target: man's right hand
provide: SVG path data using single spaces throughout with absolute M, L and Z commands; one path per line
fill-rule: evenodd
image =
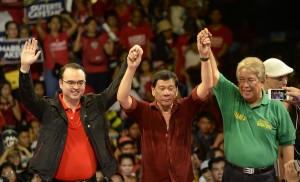
M 139 45 L 134 45 L 129 51 L 129 53 L 127 57 L 127 63 L 129 68 L 133 68 L 136 69 L 139 65 L 142 59 L 143 50 L 142 49 Z
M 32 39 L 28 39 L 30 40 L 26 41 L 21 54 L 21 68 L 20 68 L 22 72 L 28 72 L 30 68 L 31 63 L 32 64 L 37 60 L 41 53 L 41 51 L 38 51 L 36 54 L 37 47 L 37 43 L 38 41 L 34 38 Z

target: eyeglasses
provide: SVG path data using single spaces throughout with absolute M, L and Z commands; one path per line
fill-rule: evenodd
M 7 176 L 11 175 L 15 173 L 12 169 L 11 171 L 7 171 L 3 172 L 5 171 L 2 172 L 2 176 Z
M 66 80 L 68 81 L 61 80 L 66 83 L 71 87 L 73 87 L 77 84 L 78 87 L 80 87 L 86 83 L 86 81 L 82 80 L 76 81 L 78 82 L 71 80 Z

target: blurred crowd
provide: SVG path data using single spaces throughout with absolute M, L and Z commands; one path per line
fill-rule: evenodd
M 5 23 L 5 36 L 4 40 L 34 37 L 38 39 L 44 53 L 44 62 L 34 64 L 31 68 L 35 91 L 40 97 L 53 97 L 58 89 L 57 72 L 59 68 L 68 63 L 73 62 L 82 64 L 87 74 L 87 85 L 86 92 L 98 93 L 104 90 L 115 76 L 119 69 L 120 63 L 126 59 L 129 48 L 136 44 L 140 45 L 144 51 L 144 56 L 132 86 L 131 94 L 142 100 L 153 101 L 151 90 L 151 76 L 158 70 L 167 69 L 175 72 L 179 79 L 180 98 L 189 95 L 196 84 L 200 83 L 200 61 L 197 48 L 196 36 L 199 31 L 206 27 L 213 35 L 211 47 L 216 57 L 219 69 L 231 82 L 236 82 L 235 70 L 237 62 L 247 56 L 255 55 L 263 60 L 270 57 L 275 57 L 282 60 L 296 70 L 289 77 L 290 84 L 299 88 L 300 54 L 300 41 L 278 40 L 268 35 L 261 35 L 246 18 L 241 21 L 238 26 L 232 27 L 225 22 L 226 16 L 222 5 L 209 0 L 128 0 L 99 0 L 93 3 L 85 0 L 74 0 L 71 12 L 65 11 L 49 17 L 45 23 L 39 18 L 35 24 L 29 24 L 26 16 L 14 12 L 12 8 L 1 7 L 0 11 L 9 11 L 14 19 Z M 0 57 L 1 74 L 0 93 L 0 128 L 2 143 L 0 150 L 1 175 L 8 178 L 10 182 L 21 181 L 40 181 L 39 177 L 32 174 L 28 170 L 28 166 L 33 155 L 40 128 L 40 123 L 23 105 L 20 100 L 17 88 L 13 88 L 11 82 L 6 79 L 5 74 L 20 68 L 18 64 L 8 64 Z M 191 157 L 196 181 L 221 181 L 223 168 L 225 163 L 224 155 L 222 118 L 213 93 L 195 118 L 193 123 L 192 148 Z M 114 149 L 114 153 L 119 163 L 119 170 L 125 181 L 132 182 L 139 181 L 140 169 L 140 135 L 138 125 L 127 118 L 121 110 L 119 104 L 115 103 L 106 114 L 106 118 L 109 128 L 111 143 Z M 97 173 L 97 180 L 104 180 L 100 168 Z

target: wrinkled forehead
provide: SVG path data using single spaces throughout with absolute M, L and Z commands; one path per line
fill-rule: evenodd
M 243 78 L 247 79 L 248 78 L 252 78 L 259 79 L 257 74 L 255 74 L 257 73 L 249 69 L 244 68 L 240 70 L 239 74 L 239 78 Z
M 174 79 L 162 80 L 161 79 L 157 81 L 156 86 L 157 87 L 163 87 L 161 86 L 166 87 L 170 87 L 171 86 L 176 87 Z

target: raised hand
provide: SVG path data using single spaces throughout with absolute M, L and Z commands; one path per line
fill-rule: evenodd
M 197 36 L 197 43 L 198 51 L 201 58 L 206 57 L 204 58 L 209 57 L 209 52 L 211 45 L 211 40 L 212 34 L 209 32 L 207 28 L 205 28 L 205 29 L 199 32 Z
M 37 43 L 38 41 L 34 38 L 32 39 L 28 39 L 30 40 L 26 41 L 21 54 L 21 66 L 29 66 L 35 62 L 37 60 L 41 53 L 41 51 L 38 51 L 36 54 L 37 47 Z
M 139 65 L 141 61 L 143 52 L 142 48 L 138 45 L 134 45 L 129 51 L 129 53 L 127 57 L 127 63 L 129 68 L 137 68 Z

